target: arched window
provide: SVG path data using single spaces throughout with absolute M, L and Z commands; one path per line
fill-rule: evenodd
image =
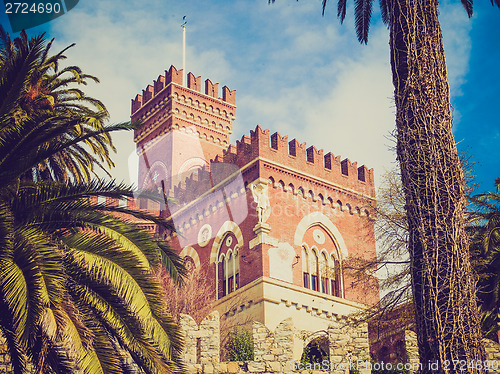
M 335 238 L 330 231 L 320 224 L 313 224 L 304 230 L 302 237 L 302 260 L 303 286 L 322 293 L 339 297 L 343 297 L 342 265 L 342 256 Z
M 331 295 L 339 297 L 343 297 L 342 286 L 342 281 L 341 276 L 342 278 L 341 266 L 340 261 L 337 260 L 333 254 L 331 256 L 331 261 L 332 265 L 330 267 L 331 280 L 330 281 L 331 291 Z
M 352 214 L 352 209 L 351 204 L 347 203 L 346 205 L 347 211 L 350 213 L 348 214 Z
M 306 288 L 310 288 L 310 283 L 309 262 L 309 257 L 306 249 L 303 245 L 302 250 L 302 261 L 303 281 L 303 286 Z
M 219 299 L 223 297 L 227 294 L 226 291 L 226 280 L 225 267 L 226 269 L 225 262 L 225 255 L 221 254 L 218 259 L 216 263 L 216 271 L 217 293 L 217 299 Z
M 239 253 L 237 245 L 237 240 L 235 236 L 231 231 L 224 236 L 223 240 L 221 240 L 216 263 L 217 300 L 238 289 L 239 285 Z
M 328 293 L 329 285 L 328 263 L 327 257 L 325 252 L 322 252 L 320 258 L 320 267 L 319 265 L 320 271 L 320 284 L 321 286 L 320 291 L 324 293 Z
M 319 280 L 318 257 L 314 248 L 311 252 L 311 289 L 315 291 L 319 291 Z
M 227 286 L 227 290 L 226 294 L 230 293 L 234 291 L 238 288 L 239 278 L 239 258 L 237 248 L 234 252 L 230 253 L 226 257 L 227 261 L 226 262 L 226 269 L 225 273 L 227 278 L 226 282 Z
M 337 204 L 340 211 L 343 211 L 343 205 L 341 201 L 339 200 L 337 200 Z
M 322 193 L 318 194 L 318 200 L 323 204 L 325 204 L 323 195 L 321 194 Z

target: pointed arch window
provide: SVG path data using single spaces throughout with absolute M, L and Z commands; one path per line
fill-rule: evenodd
M 305 246 L 303 246 L 302 249 L 302 262 L 303 282 L 303 287 L 308 288 L 310 288 L 310 283 L 309 262 L 309 258 L 307 250 Z
M 320 266 L 319 264 L 321 278 L 320 279 L 320 291 L 323 293 L 329 293 L 329 282 L 328 265 L 328 261 L 327 256 L 325 252 L 322 252 L 320 256 Z
M 325 294 L 332 295 L 338 297 L 344 297 L 342 273 L 342 258 L 335 239 L 330 232 L 321 225 L 313 225 L 308 228 L 303 235 L 302 250 L 302 261 L 303 287 Z
M 318 257 L 314 248 L 311 252 L 311 289 L 315 291 L 319 291 L 319 280 Z
M 331 292 L 330 290 L 331 295 L 339 297 L 343 297 L 342 274 L 340 261 L 338 261 L 335 257 L 333 253 L 331 256 L 331 264 L 330 269 L 331 275 L 330 286 Z
M 239 251 L 237 245 L 237 241 L 233 233 L 227 233 L 221 243 L 218 253 L 216 264 L 217 300 L 225 296 L 239 288 Z

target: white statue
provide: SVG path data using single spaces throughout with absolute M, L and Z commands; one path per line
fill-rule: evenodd
M 257 183 L 253 185 L 251 189 L 254 201 L 257 205 L 258 221 L 260 223 L 265 223 L 270 216 L 271 212 L 271 208 L 269 199 L 268 194 L 268 185 L 261 183 Z

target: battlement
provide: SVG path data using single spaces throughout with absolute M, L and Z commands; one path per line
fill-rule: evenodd
M 237 142 L 235 147 L 230 147 L 215 161 L 221 161 L 234 163 L 241 167 L 257 157 L 267 160 L 280 166 L 313 178 L 318 178 L 357 190 L 368 191 L 373 191 L 374 183 L 374 176 L 373 169 L 369 169 L 364 165 L 358 166 L 357 162 L 352 162 L 347 158 L 343 159 L 329 152 L 325 154 L 323 149 L 318 149 L 313 145 L 307 147 L 306 143 L 301 143 L 295 139 L 288 141 L 288 136 L 283 136 L 277 132 L 271 135 L 269 130 L 258 126 L 250 132 L 250 136 L 244 136 Z
M 172 64 L 169 69 L 165 71 L 165 75 L 160 75 L 157 79 L 153 81 L 153 85 L 148 85 L 142 92 L 142 94 L 137 94 L 131 103 L 131 111 L 133 115 L 136 112 L 160 92 L 165 88 L 172 84 L 182 86 L 183 82 L 183 69 L 177 70 Z M 205 85 L 204 92 L 201 91 L 201 76 L 195 77 L 193 73 L 190 72 L 187 77 L 187 88 L 200 93 L 225 102 L 231 105 L 235 105 L 236 101 L 236 90 L 230 90 L 226 85 L 222 89 L 222 97 L 219 97 L 219 83 L 214 83 L 209 79 L 205 79 Z

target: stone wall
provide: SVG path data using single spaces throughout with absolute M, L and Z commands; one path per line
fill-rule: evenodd
M 417 336 L 415 332 L 410 330 L 405 330 L 405 343 L 407 358 L 406 356 L 407 362 L 412 366 L 408 373 L 414 373 L 418 371 L 419 360 L 418 345 Z
M 254 344 L 254 360 L 242 362 L 220 362 L 220 330 L 219 317 L 217 312 L 213 312 L 198 325 L 189 315 L 182 315 L 180 323 L 186 337 L 185 358 L 189 373 L 214 373 L 223 374 L 260 373 L 264 374 L 273 373 L 312 373 L 316 374 L 331 373 L 343 374 L 349 371 L 349 364 L 353 362 L 369 360 L 368 332 L 366 323 L 355 327 L 349 324 L 347 320 L 334 321 L 326 331 L 313 333 L 296 329 L 291 318 L 287 318 L 278 325 L 274 332 L 259 322 L 253 322 L 252 329 Z M 304 347 L 312 340 L 322 336 L 327 337 L 329 341 L 329 348 L 330 360 L 327 371 L 316 370 L 312 371 L 304 370 L 305 366 L 299 365 L 300 357 L 293 357 L 293 349 L 296 338 L 301 340 Z M 359 366 L 359 373 L 369 374 L 370 370 Z M 325 363 L 315 369 L 325 369 Z
M 348 364 L 360 361 L 362 362 L 366 362 L 370 360 L 368 333 L 368 325 L 364 323 L 355 326 L 347 321 L 343 322 L 338 322 L 328 328 L 328 334 L 330 345 L 330 362 L 337 364 Z M 356 367 L 361 374 L 370 373 L 370 370 L 365 367 Z
M 6 343 L 6 341 L 4 337 L 0 335 L 0 374 L 6 373 L 10 373 L 12 370 L 12 366 L 10 362 L 10 358 L 8 354 L 8 349 Z
M 217 312 L 213 312 L 202 321 L 199 326 L 191 316 L 182 314 L 180 320 L 180 326 L 184 333 L 186 343 L 184 351 L 184 360 L 191 373 L 215 373 L 220 360 L 220 327 L 219 316 Z

